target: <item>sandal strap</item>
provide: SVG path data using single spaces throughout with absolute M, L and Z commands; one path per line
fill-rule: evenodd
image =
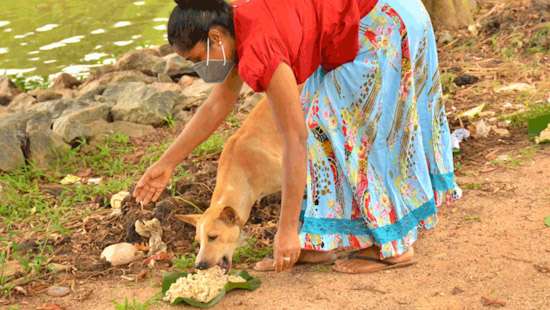
M 392 266 L 398 264 L 400 264 L 399 263 L 387 261 L 388 260 L 383 260 L 376 258 L 367 256 L 359 255 L 351 255 L 350 254 L 349 259 L 357 259 L 362 260 L 369 261 L 382 264 L 388 266 Z

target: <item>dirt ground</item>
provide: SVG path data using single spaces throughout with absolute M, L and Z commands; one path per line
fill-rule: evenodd
M 458 179 L 461 184 L 480 184 L 479 189 L 465 191 L 464 198 L 451 207 L 441 209 L 438 228 L 423 234 L 416 246 L 417 266 L 365 275 L 345 275 L 335 273 L 324 267 L 300 266 L 291 273 L 255 273 L 262 279 L 263 285 L 255 292 L 232 292 L 214 309 L 336 309 L 345 307 L 349 309 L 480 309 L 492 303 L 495 308 L 500 304 L 509 309 L 550 309 L 550 228 L 544 226 L 544 217 L 550 215 L 550 148 L 546 147 L 516 168 L 502 167 L 487 173 L 480 172 L 474 166 Z M 35 309 L 40 305 L 53 302 L 67 309 L 91 310 L 100 309 L 112 309 L 114 300 L 119 302 L 125 298 L 143 301 L 149 299 L 159 291 L 160 277 L 156 276 L 139 283 L 129 283 L 119 278 L 98 281 L 78 286 L 78 293 L 92 291 L 83 301 L 75 301 L 75 295 L 57 299 L 42 295 L 31 298 L 20 304 L 21 309 Z M 172 309 L 175 308 L 158 302 L 150 309 Z
M 550 27 L 544 13 L 528 5 L 529 0 L 487 0 L 481 2 L 477 28 L 453 33 L 446 43 L 440 43 L 441 70 L 451 128 L 466 127 L 475 132 L 474 122 L 455 117 L 462 112 L 485 102 L 485 109 L 480 117 L 491 126 L 508 130 L 508 135 L 498 136 L 492 132 L 488 138 L 477 137 L 462 144 L 462 151 L 455 156 L 458 182 L 464 190 L 464 197 L 452 206 L 441 208 L 438 227 L 432 231 L 424 232 L 415 247 L 418 264 L 412 267 L 365 275 L 345 275 L 332 272 L 329 266 L 299 266 L 291 273 L 252 273 L 264 282 L 256 292 L 231 292 L 215 309 L 379 309 L 477 309 L 491 307 L 503 307 L 507 309 L 550 309 L 550 229 L 544 225 L 544 218 L 550 216 L 550 146 L 537 146 L 527 137 L 525 125 L 513 126 L 503 121 L 503 116 L 527 110 L 533 105 L 550 104 L 550 60 L 548 35 Z M 111 210 L 98 208 L 97 217 L 85 220 L 75 219 L 75 227 L 85 226 L 87 234 L 71 236 L 54 262 L 76 266 L 76 274 L 64 274 L 37 284 L 28 297 L 17 296 L 14 309 L 37 309 L 46 304 L 56 304 L 66 310 L 113 309 L 114 302 L 151 300 L 160 290 L 161 269 L 151 270 L 139 283 L 123 279 L 141 270 L 124 269 L 108 270 L 95 264 L 101 249 L 106 245 L 127 239 L 125 222 L 104 219 Z M 216 158 L 190 160 L 184 168 L 190 172 L 191 178 L 177 191 L 202 207 L 206 206 L 214 183 Z M 277 202 L 277 198 L 262 202 L 251 218 L 247 230 L 264 241 L 272 239 Z M 171 250 L 180 255 L 190 248 L 192 229 L 174 222 L 168 222 L 172 228 L 166 237 Z M 71 294 L 62 298 L 51 298 L 38 288 L 54 284 L 72 288 Z M 499 87 L 519 82 L 531 85 L 535 88 L 531 92 L 501 93 L 494 90 Z M 175 309 L 161 302 L 156 302 L 148 309 Z M 143 214 L 130 215 L 151 217 L 157 210 L 145 210 Z M 467 83 L 458 86 L 457 79 Z M 84 266 L 94 266 L 89 270 L 84 270 Z M 170 212 L 163 215 L 170 220 Z M 184 208 L 176 203 L 174 208 Z

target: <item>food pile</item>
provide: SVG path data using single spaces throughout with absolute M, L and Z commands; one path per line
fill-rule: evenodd
M 237 283 L 243 283 L 247 281 L 239 276 L 226 275 L 223 269 L 218 266 L 205 270 L 199 270 L 195 273 L 180 278 L 174 283 L 170 287 L 165 295 L 164 300 L 172 303 L 179 298 L 189 298 L 203 303 L 207 303 L 209 302 L 220 294 L 228 282 Z

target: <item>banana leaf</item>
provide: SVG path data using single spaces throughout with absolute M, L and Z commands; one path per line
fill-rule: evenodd
M 218 296 L 217 296 L 207 303 L 203 303 L 193 299 L 189 298 L 178 298 L 171 304 L 175 305 L 184 303 L 191 306 L 199 308 L 208 308 L 212 307 L 218 303 L 222 300 L 226 293 L 236 289 L 240 289 L 252 291 L 256 289 L 261 285 L 261 281 L 258 279 L 253 277 L 245 271 L 241 271 L 239 272 L 232 272 L 231 274 L 240 276 L 247 281 L 246 282 L 238 283 L 228 282 Z M 180 277 L 185 277 L 189 274 L 185 272 L 173 272 L 171 273 L 165 273 L 163 277 L 162 288 L 162 295 L 164 296 L 169 289 L 171 285 L 177 281 Z

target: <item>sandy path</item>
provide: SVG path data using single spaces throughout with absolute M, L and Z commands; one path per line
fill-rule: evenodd
M 550 309 L 550 273 L 543 273 L 544 269 L 537 270 L 537 265 L 550 267 L 550 228 L 545 227 L 543 222 L 544 216 L 550 216 L 550 156 L 547 149 L 516 168 L 509 167 L 486 173 L 466 172 L 467 177 L 459 178 L 460 184 L 475 183 L 480 190 L 466 190 L 464 198 L 453 207 L 442 210 L 438 229 L 423 234 L 416 247 L 416 251 L 419 262 L 416 266 L 366 275 L 343 275 L 312 267 L 300 267 L 291 273 L 276 274 L 271 273 L 257 275 L 264 281 L 262 287 L 253 293 L 233 292 L 216 309 L 337 309 L 345 307 L 349 309 L 483 309 L 482 298 L 504 302 L 507 309 Z M 121 301 L 125 298 L 145 301 L 159 291 L 157 277 L 135 284 L 128 284 L 118 280 L 98 281 L 77 289 L 94 289 L 89 298 L 80 303 L 74 301 L 74 295 L 56 299 L 41 295 L 26 300 L 26 304 L 21 304 L 19 309 L 34 309 L 41 304 L 54 302 L 68 309 L 88 310 L 113 309 L 113 300 Z M 175 309 L 159 302 L 150 309 Z

